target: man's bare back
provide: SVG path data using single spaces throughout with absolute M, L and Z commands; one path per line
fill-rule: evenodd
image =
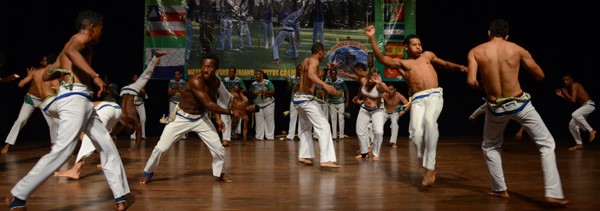
M 537 79 L 540 80 L 544 78 L 544 74 L 541 69 L 533 59 L 530 53 L 523 48 L 516 44 L 508 41 L 501 37 L 497 37 L 474 48 L 468 53 L 469 67 L 468 80 L 473 87 L 486 90 L 487 99 L 493 102 L 500 98 L 517 97 L 523 93 L 518 79 L 520 64 L 524 64 L 525 68 Z M 476 79 L 477 70 L 481 72 L 482 81 L 483 85 L 479 84 Z

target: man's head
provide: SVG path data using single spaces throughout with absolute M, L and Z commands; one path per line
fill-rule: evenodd
M 219 67 L 219 60 L 217 56 L 210 54 L 204 56 L 201 60 L 201 72 L 202 76 L 204 79 L 208 79 L 216 76 L 215 73 L 216 71 Z
M 406 36 L 404 40 L 404 47 L 407 51 L 409 56 L 413 58 L 418 58 L 423 51 L 422 46 L 420 39 L 417 35 L 413 34 L 410 34 Z
M 494 19 L 490 25 L 490 28 L 488 32 L 490 38 L 497 37 L 504 38 L 502 39 L 506 39 L 508 38 L 509 26 L 508 22 L 502 19 Z
M 103 22 L 103 17 L 96 12 L 91 10 L 87 10 L 80 13 L 79 14 L 76 20 L 76 26 L 79 31 L 84 30 L 88 30 L 92 39 L 92 43 L 98 43 L 102 34 Z
M 176 70 L 174 71 L 174 75 L 173 77 L 175 81 L 177 81 L 181 80 L 182 76 L 181 72 L 180 70 Z
M 264 77 L 264 71 L 262 70 L 258 70 L 255 75 L 256 79 L 256 81 L 261 82 L 263 81 Z
M 229 71 L 228 75 L 231 80 L 235 79 L 237 70 L 236 69 L 235 67 L 231 67 L 230 69 L 229 67 Z
M 575 82 L 573 76 L 569 73 L 565 74 L 563 77 L 563 81 L 566 86 L 570 86 Z
M 329 76 L 332 80 L 333 81 L 337 80 L 337 69 L 335 68 L 331 68 L 329 71 Z
M 311 48 L 311 51 L 312 55 L 318 55 L 319 61 L 322 61 L 325 55 L 325 48 L 323 44 L 319 42 L 314 42 Z

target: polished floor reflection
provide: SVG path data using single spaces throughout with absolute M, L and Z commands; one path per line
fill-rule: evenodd
M 424 173 L 414 147 L 406 138 L 401 137 L 397 149 L 387 144 L 389 137 L 383 138 L 386 142 L 382 148 L 380 161 L 354 159 L 358 145 L 356 138 L 350 137 L 335 143 L 337 158 L 342 167 L 338 169 L 325 169 L 318 166 L 305 166 L 297 162 L 298 141 L 251 141 L 244 145 L 235 139 L 226 149 L 227 157 L 225 171 L 233 180 L 232 184 L 213 182 L 210 153 L 205 145 L 194 135 L 187 140 L 178 142 L 165 154 L 151 184 L 139 185 L 138 179 L 157 141 L 157 137 L 147 139 L 136 153 L 127 151 L 131 142 L 127 139 L 119 139 L 117 143 L 128 175 L 131 192 L 129 199 L 129 210 L 542 210 L 548 208 L 544 204 L 544 187 L 539 154 L 531 141 L 521 141 L 507 140 L 503 147 L 504 169 L 511 199 L 507 200 L 487 196 L 486 192 L 490 189 L 489 175 L 480 148 L 480 137 L 440 137 L 437 154 L 437 180 L 431 188 L 423 188 L 420 184 Z M 79 180 L 50 178 L 27 200 L 28 210 L 110 210 L 113 206 L 112 194 L 101 171 L 96 168 L 98 156 L 94 155 L 87 162 Z M 600 188 L 598 177 L 600 173 L 600 149 L 594 146 L 578 151 L 567 151 L 568 146 L 559 146 L 556 150 L 557 160 L 565 194 L 570 201 L 566 209 L 585 210 L 596 210 L 600 203 L 595 194 Z M 30 141 L 16 144 L 0 161 L 0 186 L 2 195 L 9 195 L 10 188 L 50 149 L 46 141 Z M 73 165 L 73 157 L 60 170 L 65 170 Z M 315 148 L 318 162 L 318 144 Z

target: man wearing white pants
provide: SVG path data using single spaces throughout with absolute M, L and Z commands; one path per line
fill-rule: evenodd
M 70 38 L 57 58 L 60 63 L 58 73 L 70 72 L 68 80 L 64 80 L 53 103 L 56 104 L 59 120 L 56 140 L 50 152 L 39 159 L 33 168 L 11 189 L 12 199 L 9 205 L 8 209 L 26 209 L 26 199 L 70 157 L 79 140 L 79 135 L 83 132 L 89 136 L 100 154 L 102 169 L 114 197 L 116 210 L 126 210 L 127 206 L 125 195 L 130 192 L 126 174 L 118 151 L 109 133 L 99 118 L 93 107 L 91 99 L 91 89 L 87 87 L 93 83 L 98 87 L 98 97 L 104 94 L 106 85 L 100 76 L 90 65 L 92 54 L 89 50 L 94 45 L 98 43 L 102 34 L 103 24 L 102 16 L 95 12 L 87 10 L 80 13 L 77 18 L 79 31 Z M 54 76 L 63 78 L 62 75 L 44 74 L 44 80 L 49 80 Z M 49 73 L 56 72 L 53 68 Z
M 589 124 L 586 119 L 595 109 L 595 103 L 591 99 L 588 93 L 581 83 L 575 81 L 571 74 L 567 74 L 563 76 L 563 81 L 566 87 L 559 89 L 555 90 L 556 95 L 574 104 L 578 103 L 581 106 L 571 114 L 572 118 L 569 123 L 569 129 L 576 143 L 576 145 L 568 149 L 573 150 L 583 149 L 583 144 L 580 129 L 582 129 L 589 132 L 589 142 L 592 142 L 595 138 L 596 132 Z
M 145 184 L 149 183 L 158 167 L 162 155 L 177 141 L 185 134 L 189 132 L 196 132 L 209 149 L 212 156 L 212 165 L 213 175 L 217 181 L 224 182 L 231 182 L 232 180 L 223 172 L 225 160 L 225 150 L 220 140 L 216 129 L 208 115 L 211 113 L 217 113 L 213 117 L 221 130 L 224 126 L 219 114 L 233 114 L 231 108 L 225 109 L 219 106 L 215 101 L 220 97 L 218 91 L 222 85 L 219 79 L 215 74 L 219 63 L 218 57 L 211 55 L 207 55 L 202 58 L 201 63 L 202 70 L 200 74 L 193 75 L 190 79 L 186 89 L 184 89 L 180 103 L 176 106 L 173 118 L 169 119 L 158 142 L 146 164 L 140 183 Z
M 335 154 L 334 144 L 331 135 L 331 129 L 326 117 L 321 114 L 318 103 L 313 100 L 314 96 L 312 94 L 315 90 L 315 85 L 321 85 L 328 94 L 334 94 L 336 89 L 322 81 L 318 75 L 318 69 L 319 63 L 324 59 L 325 51 L 323 44 L 319 43 L 314 43 L 311 48 L 312 56 L 303 60 L 302 65 L 301 78 L 298 93 L 295 94 L 293 100 L 294 105 L 298 111 L 299 119 L 299 136 L 300 140 L 298 161 L 306 165 L 313 165 L 310 159 L 314 159 L 314 149 L 311 130 L 319 134 L 318 139 L 320 151 L 320 167 L 329 168 L 339 168 Z

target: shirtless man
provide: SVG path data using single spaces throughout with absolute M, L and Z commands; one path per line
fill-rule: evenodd
M 444 69 L 462 72 L 466 72 L 467 67 L 443 60 L 430 51 L 423 51 L 420 38 L 412 34 L 405 37 L 404 42 L 404 47 L 407 51 L 408 55 L 407 59 L 395 58 L 384 56 L 380 50 L 375 37 L 375 29 L 372 25 L 365 28 L 365 34 L 368 36 L 377 60 L 386 66 L 392 68 L 396 68 L 406 81 L 412 95 L 409 100 L 411 105 L 410 114 L 410 122 L 409 131 L 411 134 L 411 141 L 416 144 L 418 158 L 422 158 L 423 166 L 426 170 L 422 183 L 424 187 L 431 186 L 435 180 L 436 149 L 439 136 L 439 132 L 437 121 L 443 107 L 443 90 L 438 84 L 438 77 L 434 66 Z
M 130 192 L 125 171 L 117 149 L 110 135 L 94 110 L 93 106 L 90 86 L 94 84 L 98 86 L 98 97 L 102 95 L 105 90 L 106 85 L 91 65 L 93 54 L 93 46 L 99 42 L 104 24 L 102 16 L 95 12 L 90 10 L 79 13 L 76 22 L 78 30 L 67 42 L 58 57 L 58 66 L 48 70 L 48 74 L 44 74 L 43 79 L 51 79 L 54 73 L 66 73 L 66 81 L 61 85 L 58 93 L 53 103 L 56 107 L 60 117 L 56 140 L 51 151 L 40 159 L 28 174 L 21 179 L 11 190 L 12 198 L 8 209 L 15 210 L 24 210 L 26 205 L 26 199 L 70 157 L 79 140 L 80 133 L 84 132 L 89 136 L 99 152 L 101 158 L 103 171 L 113 195 L 117 210 L 124 210 L 128 207 L 125 195 Z
M 138 150 L 142 139 L 142 128 L 140 118 L 135 105 L 135 97 L 141 95 L 143 89 L 152 75 L 156 65 L 160 64 L 160 59 L 158 58 L 168 53 L 167 52 L 155 50 L 153 53 L 153 57 L 144 71 L 137 80 L 133 83 L 122 88 L 120 93 L 121 99 L 120 106 L 122 109 L 122 114 L 119 123 L 115 126 L 114 130 L 111 135 L 115 136 L 122 132 L 126 128 L 135 131 L 136 137 L 135 145 L 130 148 L 129 151 L 133 151 Z
M 50 54 L 45 56 L 44 55 L 40 62 L 41 66 L 37 68 L 29 68 L 27 76 L 20 81 L 19 81 L 18 85 L 21 89 L 30 83 L 28 90 L 25 96 L 24 101 L 16 121 L 14 123 L 6 139 L 5 144 L 1 151 L 2 155 L 8 153 L 10 146 L 15 144 L 18 135 L 20 131 L 27 122 L 31 115 L 35 110 L 36 107 L 42 109 L 40 106 L 43 100 L 39 87 L 41 84 L 33 82 L 32 83 L 34 76 L 40 76 L 46 72 L 43 68 L 47 67 L 50 63 L 54 63 L 56 60 L 56 54 Z M 44 112 L 42 112 L 50 130 L 50 134 L 56 134 L 56 127 L 53 128 L 54 120 Z M 51 143 L 54 143 L 55 135 L 50 135 Z
M 213 175 L 216 181 L 223 182 L 233 182 L 223 171 L 225 162 L 225 149 L 221 142 L 216 129 L 208 115 L 212 113 L 220 130 L 223 131 L 225 126 L 221 119 L 219 114 L 225 114 L 234 115 L 233 110 L 220 107 L 216 102 L 218 97 L 217 93 L 221 83 L 215 72 L 218 69 L 219 61 L 218 57 L 211 55 L 205 55 L 201 61 L 201 73 L 193 75 L 188 81 L 186 86 L 182 88 L 182 94 L 181 99 L 175 108 L 174 114 L 168 121 L 158 142 L 146 164 L 140 184 L 145 184 L 150 183 L 155 172 L 159 168 L 160 159 L 165 152 L 171 147 L 173 143 L 181 139 L 182 136 L 190 132 L 196 132 L 208 147 L 211 151 L 212 159 Z
M 237 122 L 242 121 L 242 131 L 243 145 L 245 145 L 247 140 L 248 126 L 248 119 L 249 121 L 248 114 L 249 100 L 243 93 L 243 91 L 236 87 L 231 94 L 233 95 L 232 108 L 234 112 L 234 116 L 233 118 L 232 125 L 237 125 Z
M 338 168 L 341 166 L 335 163 L 337 161 L 331 133 L 330 125 L 326 118 L 322 113 L 318 102 L 313 99 L 316 85 L 320 85 L 329 94 L 335 94 L 337 90 L 333 86 L 329 85 L 320 79 L 319 74 L 319 65 L 322 61 L 325 55 L 325 49 L 323 44 L 317 42 L 312 45 L 311 49 L 312 55 L 302 61 L 302 65 L 298 92 L 293 95 L 293 103 L 298 112 L 299 122 L 299 154 L 298 161 L 306 165 L 313 165 L 310 159 L 314 158 L 314 150 L 311 130 L 318 134 L 318 139 L 320 151 L 320 166 L 327 168 Z
M 514 119 L 526 129 L 539 150 L 544 177 L 545 189 L 545 201 L 552 205 L 563 206 L 568 203 L 564 196 L 554 153 L 555 145 L 554 139 L 530 101 L 531 96 L 521 89 L 519 78 L 520 64 L 524 65 L 525 69 L 537 80 L 542 80 L 545 75 L 541 68 L 535 61 L 528 51 L 515 43 L 507 41 L 509 25 L 505 20 L 497 19 L 491 23 L 488 33 L 489 41 L 479 45 L 470 50 L 467 57 L 468 61 L 468 71 L 467 82 L 469 86 L 476 89 L 485 90 L 488 110 L 485 115 L 482 149 L 492 179 L 492 190 L 488 195 L 508 199 L 509 197 L 502 167 L 501 156 L 499 149 L 503 142 L 503 133 L 508 120 Z M 477 79 L 478 70 L 482 80 L 481 84 Z
M 589 132 L 589 142 L 592 142 L 595 138 L 596 132 L 589 124 L 586 119 L 595 109 L 595 103 L 591 100 L 590 96 L 582 84 L 574 80 L 573 76 L 571 74 L 567 74 L 563 76 L 563 80 L 565 87 L 555 90 L 556 95 L 566 100 L 571 103 L 576 104 L 580 104 L 581 106 L 571 114 L 572 118 L 569 123 L 569 129 L 574 139 L 575 139 L 576 145 L 568 149 L 573 150 L 583 149 L 582 138 L 581 139 L 580 129 L 582 129 Z
M 384 124 L 388 119 L 392 122 L 390 126 L 391 130 L 390 142 L 393 148 L 397 148 L 397 138 L 399 127 L 398 122 L 399 118 L 403 116 L 406 110 L 404 106 L 408 103 L 408 101 L 405 96 L 395 90 L 397 89 L 392 85 L 388 85 L 388 91 L 382 94 L 382 98 L 384 101 L 384 105 L 385 111 L 383 120 Z

